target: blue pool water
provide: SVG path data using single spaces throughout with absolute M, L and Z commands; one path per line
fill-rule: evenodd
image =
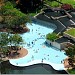
M 11 64 L 18 66 L 26 66 L 39 63 L 46 63 L 52 65 L 54 68 L 55 66 L 55 69 L 59 70 L 60 68 L 60 70 L 64 69 L 64 65 L 60 62 L 62 61 L 64 61 L 62 60 L 66 58 L 66 56 L 63 51 L 61 51 L 58 49 L 52 47 L 47 44 L 46 43 L 46 34 L 51 33 L 55 30 L 54 29 L 40 25 L 40 24 L 32 22 L 31 24 L 29 23 L 27 23 L 27 26 L 30 30 L 31 31 L 23 34 L 21 34 L 21 35 L 25 44 L 21 45 L 28 50 L 28 54 L 24 57 L 17 59 L 11 59 L 9 60 Z M 59 65 L 59 69 L 58 67 Z M 17 63 L 19 64 L 16 64 Z

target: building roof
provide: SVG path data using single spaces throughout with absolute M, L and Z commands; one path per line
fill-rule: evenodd
M 70 42 L 74 44 L 75 44 L 75 42 L 73 40 L 69 39 L 66 37 L 62 37 L 56 40 L 57 43 L 69 42 Z

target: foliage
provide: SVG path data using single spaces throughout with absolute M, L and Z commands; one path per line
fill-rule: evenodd
M 75 74 L 75 69 L 70 69 L 67 71 L 71 74 Z
M 1 12 L 3 13 L 10 9 L 12 10 L 13 8 L 13 4 L 12 6 L 11 2 L 7 1 L 1 8 Z
M 44 0 L 46 4 L 47 4 L 53 7 L 59 6 L 59 3 L 56 1 L 60 1 L 62 3 L 71 4 L 74 8 L 75 6 L 75 1 L 73 0 Z
M 21 38 L 19 34 L 15 34 L 11 36 L 10 35 L 9 41 L 10 39 L 10 43 L 16 46 L 17 46 L 21 43 L 23 42 L 22 37 Z
M 46 35 L 46 39 L 53 41 L 57 39 L 58 37 L 56 33 L 50 33 Z
M 73 67 L 75 68 L 75 63 L 74 65 L 75 61 L 75 45 L 74 45 L 70 47 L 66 50 L 65 51 L 66 53 L 65 54 L 70 57 L 69 58 L 68 61 L 69 59 L 69 64 Z
M 15 46 L 20 46 L 18 45 L 22 44 L 23 41 L 21 36 L 19 34 L 9 35 L 9 33 L 0 33 L 0 52 L 3 52 L 5 54 L 9 51 L 9 47 L 7 46 L 11 45 L 10 46 L 14 45 Z
M 73 47 L 70 47 L 66 50 L 65 51 L 66 53 L 65 54 L 70 57 L 74 59 L 75 53 L 75 45 L 71 46 Z
M 0 33 L 0 48 L 7 45 L 8 43 L 8 34 L 6 33 Z
M 6 33 L 0 33 L 0 52 L 4 52 L 2 53 L 6 54 L 4 53 L 8 51 L 7 46 L 8 42 L 9 44 L 8 38 L 8 34 Z
M 30 21 L 30 20 L 28 16 L 28 15 L 25 14 L 18 10 L 19 9 L 14 8 L 12 3 L 8 1 L 9 2 L 6 2 L 4 6 L 3 5 L 1 9 L 3 10 L 1 10 L 4 17 L 4 23 L 6 23 L 8 28 L 10 28 L 16 26 L 16 25 L 20 27 L 20 25 L 24 24 L 29 21 Z
M 16 16 L 21 17 L 26 15 L 17 9 L 15 8 L 12 9 L 10 9 L 4 12 L 3 14 L 6 15 Z

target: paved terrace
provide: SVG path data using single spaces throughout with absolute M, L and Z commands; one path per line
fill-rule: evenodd
M 73 24 L 70 20 L 69 18 L 65 17 L 64 18 L 60 18 L 59 21 L 62 22 L 65 27 L 69 27 L 72 23 Z
M 72 16 L 71 20 L 74 22 L 73 24 L 75 25 L 75 12 L 73 12 L 70 13 Z

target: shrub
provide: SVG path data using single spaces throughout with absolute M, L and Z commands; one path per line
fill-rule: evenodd
M 57 39 L 58 37 L 56 33 L 50 33 L 46 35 L 46 39 L 53 41 Z
M 13 7 L 12 3 L 8 1 L 8 2 L 5 3 L 1 8 L 2 15 L 5 11 L 6 11 L 10 9 L 11 9 L 12 11 Z

